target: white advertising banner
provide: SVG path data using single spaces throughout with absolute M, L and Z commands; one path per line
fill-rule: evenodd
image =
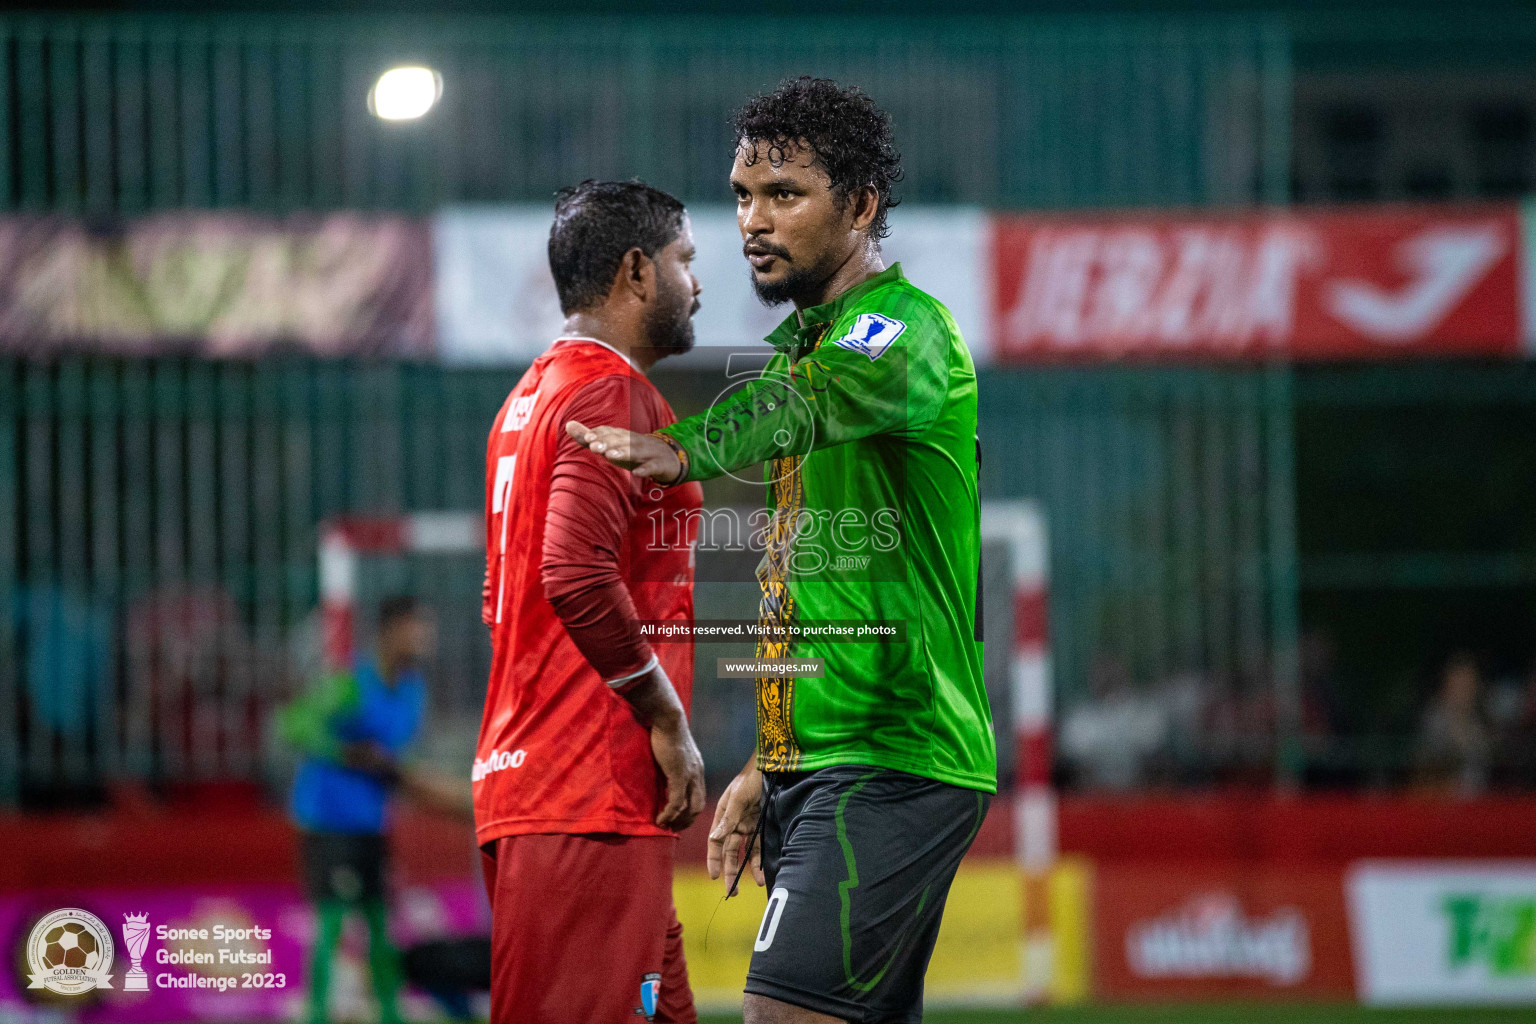
M 559 332 L 563 321 L 547 263 L 547 240 L 552 213 L 548 207 L 532 205 L 470 205 L 445 208 L 434 220 L 437 334 L 441 359 L 451 363 L 525 363 L 533 360 Z M 908 278 L 946 304 L 979 359 L 989 333 L 990 281 L 987 216 L 982 210 L 962 207 L 910 208 L 903 206 L 891 212 L 892 235 L 882 244 L 887 262 L 901 261 Z M 705 206 L 689 209 L 698 254 L 693 266 L 702 286 L 701 309 L 695 318 L 696 352 L 667 365 L 719 365 L 731 351 L 769 351 L 761 341 L 791 311 L 789 306 L 767 309 L 752 294 L 733 207 Z
M 1536 861 L 1500 862 L 1445 861 L 1425 862 L 1363 861 L 1351 867 L 1346 884 L 1359 997 L 1368 1004 L 1536 1004 Z

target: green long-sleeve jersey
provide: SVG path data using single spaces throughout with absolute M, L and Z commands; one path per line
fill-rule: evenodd
M 812 770 L 839 764 L 877 765 L 988 792 L 996 790 L 995 740 L 982 672 L 979 609 L 979 526 L 976 374 L 967 348 L 946 307 L 908 282 L 898 263 L 827 303 L 792 314 L 767 338 L 777 351 L 763 373 L 705 411 L 660 431 L 686 452 L 689 480 L 706 479 L 765 462 L 771 515 L 758 576 L 762 589 L 760 658 L 822 658 L 825 677 L 758 679 L 758 766 L 767 771 Z M 901 631 L 898 639 L 848 640 L 815 635 L 815 624 L 828 620 L 886 625 Z

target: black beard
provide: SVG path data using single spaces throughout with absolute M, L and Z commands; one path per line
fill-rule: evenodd
M 780 281 L 766 284 L 751 272 L 751 281 L 754 292 L 761 303 L 770 308 L 791 301 L 807 300 L 816 295 L 825 281 L 814 268 L 802 268 L 792 267 Z
M 675 310 L 663 309 L 659 303 L 646 319 L 645 330 L 647 345 L 657 353 L 658 358 L 686 353 L 692 349 L 695 339 L 692 318 L 693 309 L 686 304 Z

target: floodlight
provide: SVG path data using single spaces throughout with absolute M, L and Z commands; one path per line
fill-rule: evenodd
M 369 92 L 368 107 L 371 113 L 384 120 L 396 121 L 416 119 L 428 113 L 441 96 L 443 87 L 441 75 L 431 68 L 420 66 L 403 66 L 389 69 L 382 74 Z

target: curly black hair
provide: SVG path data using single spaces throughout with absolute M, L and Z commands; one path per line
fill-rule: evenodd
M 867 94 L 853 86 L 841 86 L 829 79 L 802 76 L 783 80 L 773 92 L 755 96 L 732 117 L 732 126 L 737 143 L 752 147 L 746 161 L 750 165 L 764 156 L 776 164 L 800 144 L 807 144 L 832 182 L 833 192 L 843 204 L 856 189 L 868 186 L 876 189 L 878 205 L 875 218 L 869 235 L 877 240 L 888 236 L 887 213 L 899 201 L 892 197 L 892 187 L 902 179 L 900 156 L 894 144 L 890 118 Z

